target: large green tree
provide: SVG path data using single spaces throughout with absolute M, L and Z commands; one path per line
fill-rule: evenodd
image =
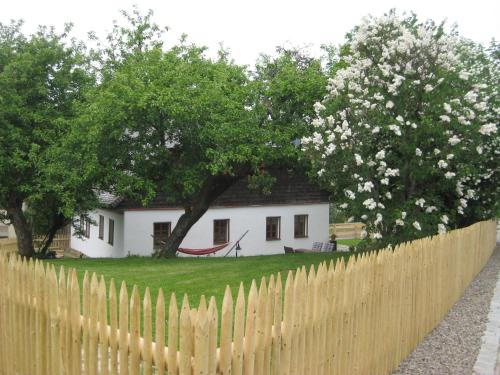
M 37 32 L 29 36 L 22 34 L 22 22 L 13 22 L 6 25 L 0 23 L 0 206 L 6 212 L 0 219 L 10 222 L 14 227 L 18 240 L 20 254 L 28 257 L 33 255 L 33 223 L 39 217 L 43 223 L 40 227 L 46 235 L 46 249 L 56 230 L 70 222 L 74 209 L 78 208 L 87 198 L 93 200 L 93 195 L 87 184 L 76 186 L 76 179 L 66 181 L 52 162 L 57 161 L 62 155 L 58 150 L 76 115 L 75 106 L 82 98 L 82 90 L 93 82 L 87 68 L 87 61 L 83 52 L 83 45 L 66 41 L 70 26 L 60 35 L 51 28 L 41 27 Z M 71 172 L 76 176 L 80 174 L 79 165 L 75 163 Z
M 97 137 L 100 163 L 112 166 L 115 171 L 110 186 L 117 193 L 130 194 L 146 202 L 155 194 L 161 192 L 185 209 L 159 256 L 174 256 L 181 242 L 189 230 L 207 210 L 212 202 L 234 183 L 243 178 L 249 178 L 252 183 L 263 185 L 271 180 L 265 173 L 267 166 L 290 163 L 297 158 L 298 150 L 292 141 L 301 137 L 307 127 L 307 114 L 315 101 L 321 99 L 325 84 L 320 65 L 312 60 L 303 61 L 288 52 L 275 59 L 265 58 L 251 79 L 245 68 L 237 65 L 230 60 L 226 51 L 220 50 L 217 59 L 207 58 L 204 48 L 189 44 L 183 39 L 179 44 L 169 48 L 163 46 L 160 29 L 151 22 L 151 12 L 145 17 L 136 12 L 132 15 L 125 14 L 129 22 L 128 26 L 115 28 L 110 38 L 112 48 L 104 48 L 102 56 L 102 84 L 93 94 L 86 111 L 87 120 Z M 304 99 L 310 92 L 315 97 Z

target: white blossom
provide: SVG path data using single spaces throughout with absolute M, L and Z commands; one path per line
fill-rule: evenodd
M 382 239 L 383 237 L 381 233 L 377 232 L 372 235 L 373 239 Z
M 476 198 L 476 194 L 474 190 L 473 189 L 469 189 L 468 188 L 467 193 L 465 197 L 468 199 L 474 199 Z
M 374 184 L 370 181 L 369 181 L 362 184 L 358 184 L 358 192 L 371 192 L 374 187 Z
M 420 206 L 422 209 L 425 203 L 426 202 L 424 198 L 420 198 L 415 201 L 415 205 Z
M 441 222 L 445 224 L 448 224 L 449 223 L 449 219 L 447 215 L 442 215 L 441 218 Z
M 390 109 L 394 107 L 394 103 L 393 102 L 389 100 L 388 102 L 387 100 L 386 107 L 386 108 Z
M 388 168 L 385 172 L 385 176 L 388 177 L 400 176 L 399 175 L 399 169 L 395 168 L 395 169 Z
M 419 231 L 421 231 L 421 227 L 419 222 L 418 221 L 414 221 L 412 224 L 414 228 L 418 230 Z
M 494 123 L 487 123 L 489 124 L 482 125 L 479 131 L 481 134 L 489 136 L 489 135 L 494 134 L 497 132 L 497 125 Z
M 389 129 L 395 133 L 396 135 L 401 136 L 402 134 L 399 126 L 394 124 L 390 124 L 392 125 L 389 125 Z
M 432 213 L 433 211 L 437 211 L 437 207 L 435 206 L 428 206 L 425 210 L 426 213 Z
M 401 214 L 401 218 L 404 220 L 407 216 L 407 214 L 404 210 Z
M 487 103 L 485 102 L 482 102 L 474 104 L 474 109 L 475 109 L 480 112 L 483 112 L 487 110 Z
M 363 160 L 361 156 L 358 154 L 353 155 L 355 156 L 356 165 L 360 166 L 361 165 L 363 164 Z
M 383 221 L 383 217 L 382 214 L 378 213 L 376 215 L 376 220 L 374 221 L 374 225 L 377 225 Z
M 456 176 L 457 175 L 453 172 L 446 172 L 445 174 L 445 178 L 448 179 L 450 179 Z
M 389 191 L 385 193 L 385 197 L 390 200 L 391 198 L 392 200 L 392 196 L 391 191 L 390 193 Z
M 448 122 L 449 123 L 451 119 L 450 118 L 448 115 L 441 115 L 440 117 L 441 121 L 446 122 Z
M 426 92 L 430 92 L 434 89 L 432 85 L 428 84 L 426 84 L 424 88 L 424 89 Z
M 446 113 L 451 113 L 452 109 L 450 105 L 448 103 L 444 103 L 443 106 Z
M 448 167 L 448 163 L 443 160 L 439 160 L 438 163 L 437 162 L 439 168 L 443 169 Z
M 439 225 L 438 223 L 438 233 L 441 235 L 446 233 L 447 232 L 446 227 L 445 225 L 440 223 Z
M 382 178 L 384 179 L 380 179 L 382 180 L 380 181 L 382 185 L 389 185 L 389 179 L 387 178 Z
M 416 148 L 415 152 L 416 156 L 422 156 L 422 150 L 421 152 L 420 148 Z
M 318 113 L 325 110 L 326 108 L 322 103 L 318 102 L 317 101 L 314 105 L 314 109 L 316 113 Z
M 355 193 L 350 190 L 349 191 L 348 189 L 344 191 L 347 198 L 348 198 L 352 200 L 354 200 L 356 196 Z
M 339 207 L 342 209 L 346 209 L 348 206 L 348 204 L 346 203 L 342 203 L 344 204 L 340 204 Z
M 460 141 L 461 143 L 461 139 L 455 135 L 452 136 L 452 137 L 448 139 L 448 143 L 453 146 L 459 143 Z
M 470 73 L 466 71 L 460 71 L 459 74 L 459 78 L 463 80 L 468 80 L 468 79 L 470 75 Z
M 477 99 L 477 94 L 473 91 L 469 91 L 464 97 L 465 100 L 469 103 L 475 103 Z
M 380 151 L 376 153 L 375 158 L 381 160 L 379 159 L 384 159 L 385 157 L 385 152 L 384 150 L 380 150 Z
M 373 198 L 369 198 L 363 202 L 363 204 L 367 209 L 372 210 L 376 208 L 376 203 Z
M 396 223 L 397 226 L 404 226 L 404 221 L 401 219 L 396 219 L 395 223 Z

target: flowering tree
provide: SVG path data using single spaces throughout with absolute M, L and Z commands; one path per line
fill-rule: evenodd
M 493 215 L 499 191 L 498 170 L 499 137 L 497 132 L 499 72 L 498 63 L 479 46 L 458 36 L 455 32 L 445 33 L 443 27 L 430 21 L 421 24 L 415 16 L 401 18 L 393 11 L 379 18 L 368 17 L 348 35 L 348 43 L 341 50 L 337 67 L 328 83 L 328 94 L 322 102 L 315 104 L 314 133 L 302 139 L 302 149 L 320 180 L 333 194 L 334 200 L 357 220 L 366 223 L 366 235 L 379 246 L 439 233 L 468 222 Z

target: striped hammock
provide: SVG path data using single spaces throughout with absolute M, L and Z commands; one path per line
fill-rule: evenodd
M 191 255 L 206 255 L 214 253 L 221 250 L 226 247 L 229 243 L 225 243 L 215 247 L 202 249 L 194 249 L 182 248 L 178 248 L 178 251 L 184 254 Z

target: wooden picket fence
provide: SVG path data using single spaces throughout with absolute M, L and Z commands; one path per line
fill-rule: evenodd
M 8 255 L 17 253 L 18 249 L 17 244 L 17 239 L 13 238 L 7 238 L 5 239 L 0 239 L 0 254 Z
M 415 241 L 390 250 L 362 254 L 344 261 L 311 267 L 308 273 L 305 266 L 287 274 L 283 286 L 281 274 L 252 283 L 247 294 L 241 284 L 234 303 L 232 291 L 227 286 L 220 313 L 213 297 L 208 301 L 202 297 L 197 307 L 192 306 L 185 295 L 179 312 L 175 294 L 171 296 L 168 311 L 161 289 L 154 309 L 148 288 L 141 300 L 137 287 L 133 287 L 131 294 L 123 282 L 118 293 L 113 279 L 106 285 L 104 278 L 86 274 L 81 286 L 73 269 L 66 273 L 62 267 L 57 275 L 53 265 L 0 255 L 0 375 L 119 374 L 123 375 L 156 374 L 202 375 L 221 374 L 251 375 L 386 374 L 393 370 L 438 323 L 462 294 L 470 282 L 487 262 L 495 246 L 495 222 L 480 223 L 442 235 Z
M 355 223 L 342 223 L 330 224 L 329 229 L 329 235 L 335 234 L 338 239 L 344 239 L 361 238 L 362 231 L 365 225 L 362 223 L 359 222 Z

